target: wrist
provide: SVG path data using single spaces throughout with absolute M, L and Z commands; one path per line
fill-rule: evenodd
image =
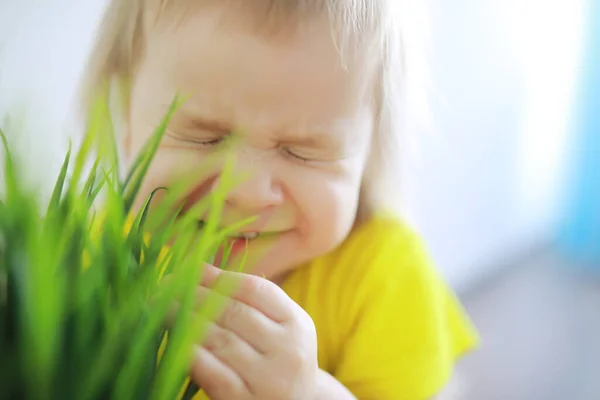
M 358 400 L 346 387 L 327 372 L 320 369 L 317 372 L 315 391 L 315 395 L 313 400 Z

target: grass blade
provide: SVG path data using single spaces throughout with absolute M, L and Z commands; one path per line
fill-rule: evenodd
M 150 164 L 160 144 L 172 117 L 180 105 L 178 96 L 172 102 L 167 113 L 134 163 L 124 183 L 124 199 L 126 213 L 128 213 L 141 186 L 143 178 L 146 174 L 150 166 Z
M 69 143 L 69 147 L 63 163 L 55 186 L 48 206 L 49 210 L 58 208 L 63 191 L 64 186 L 68 171 L 69 164 L 71 156 L 71 149 L 72 151 L 71 143 Z

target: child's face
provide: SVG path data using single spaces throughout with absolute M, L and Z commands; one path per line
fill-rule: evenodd
M 195 201 L 210 191 L 219 176 L 219 166 L 206 173 L 203 161 L 209 156 L 234 150 L 237 170 L 251 173 L 249 178 L 229 194 L 223 217 L 225 224 L 247 217 L 258 216 L 257 223 L 245 229 L 266 235 L 249 241 L 249 252 L 272 240 L 272 247 L 251 272 L 274 279 L 310 260 L 332 250 L 344 240 L 354 223 L 360 187 L 373 129 L 373 115 L 370 97 L 370 72 L 367 66 L 349 64 L 350 73 L 343 68 L 326 24 L 315 23 L 310 30 L 302 30 L 286 39 L 252 35 L 242 17 L 228 17 L 219 23 L 215 13 L 206 11 L 187 16 L 182 23 L 152 33 L 133 88 L 125 147 L 130 158 L 139 150 L 165 113 L 176 92 L 190 96 L 174 117 L 163 143 L 154 161 L 142 191 L 145 197 L 157 186 L 167 186 L 183 172 L 198 169 L 197 184 L 190 192 L 188 201 Z M 221 142 L 232 131 L 237 141 Z

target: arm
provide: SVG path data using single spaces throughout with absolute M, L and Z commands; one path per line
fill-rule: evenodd
M 314 400 L 357 400 L 357 398 L 346 388 L 332 376 L 324 370 L 318 370 L 317 381 L 315 391 L 315 396 Z M 443 393 L 433 397 L 428 400 L 452 400 L 458 398 L 452 394 L 447 394 Z
M 332 376 L 325 371 L 319 370 L 317 374 L 317 378 L 315 394 L 315 400 L 357 400 L 357 398 L 346 388 Z

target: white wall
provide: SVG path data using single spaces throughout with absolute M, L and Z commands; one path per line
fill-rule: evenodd
M 11 113 L 11 124 L 19 126 L 18 136 L 11 138 L 15 148 L 25 151 L 31 179 L 46 191 L 60 167 L 68 142 L 68 114 L 72 108 L 76 86 L 105 0 L 0 0 L 0 123 L 6 113 Z
M 585 0 L 438 0 L 433 11 L 433 70 L 439 96 L 433 104 L 438 130 L 437 137 L 424 140 L 420 149 L 421 163 L 411 167 L 409 202 L 414 205 L 414 220 L 429 242 L 434 258 L 454 286 L 463 287 L 475 281 L 502 260 L 551 235 L 560 187 L 557 179 L 562 171 L 570 90 L 579 57 L 578 37 Z M 104 0 L 3 0 L 0 4 L 0 113 L 26 101 L 35 109 L 36 117 L 26 130 L 30 155 L 35 162 L 33 173 L 38 178 L 57 170 L 64 145 L 63 125 Z
M 437 136 L 422 143 L 420 165 L 413 167 L 411 203 L 415 204 L 417 224 L 429 241 L 431 249 L 442 270 L 456 287 L 467 286 L 528 249 L 551 238 L 561 197 L 561 182 L 569 133 L 567 127 L 573 86 L 578 66 L 585 0 L 438 0 L 432 12 L 434 48 L 432 66 L 439 97 L 432 102 L 437 125 Z

